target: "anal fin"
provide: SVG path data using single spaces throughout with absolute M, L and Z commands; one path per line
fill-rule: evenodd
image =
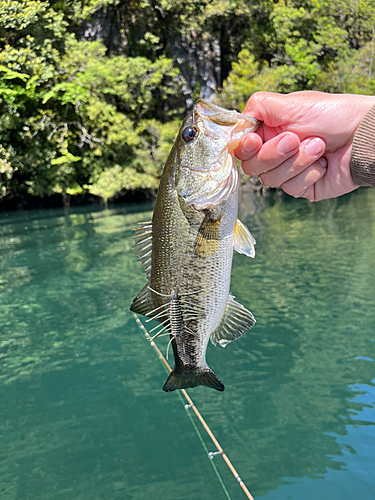
M 244 254 L 250 257 L 255 257 L 255 247 L 256 241 L 246 226 L 238 219 L 237 219 L 234 230 L 234 249 L 239 253 Z
M 237 339 L 243 335 L 255 325 L 256 321 L 252 313 L 239 303 L 235 301 L 233 296 L 229 295 L 229 297 L 226 308 L 220 323 L 216 330 L 211 335 L 210 339 L 213 344 L 219 343 L 223 348 L 229 343 Z
M 155 308 L 149 288 L 147 284 L 135 298 L 130 307 L 130 311 L 146 316 Z

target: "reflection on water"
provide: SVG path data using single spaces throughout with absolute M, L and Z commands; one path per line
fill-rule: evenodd
M 131 249 L 131 230 L 138 222 L 151 219 L 152 205 L 134 205 L 112 209 L 48 210 L 6 214 L 0 216 L 0 440 L 0 496 L 1 500 L 136 499 L 162 498 L 168 500 L 225 498 L 176 395 L 161 392 L 166 374 L 137 328 L 128 306 L 145 282 Z M 373 498 L 375 458 L 375 191 L 363 189 L 343 198 L 312 204 L 306 201 L 273 196 L 251 200 L 245 192 L 240 203 L 241 217 L 257 239 L 257 254 L 254 260 L 235 254 L 231 292 L 258 318 L 253 330 L 225 349 L 208 347 L 208 362 L 227 386 L 223 394 L 197 387 L 191 394 L 255 497 L 267 499 L 298 499 Z M 219 459 L 215 459 L 232 498 L 242 498 L 240 489 Z M 165 350 L 167 340 L 159 342 Z

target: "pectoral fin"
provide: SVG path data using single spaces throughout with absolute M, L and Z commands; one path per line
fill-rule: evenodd
M 234 297 L 230 295 L 227 304 L 223 317 L 218 327 L 211 335 L 211 341 L 215 346 L 217 342 L 223 347 L 240 337 L 253 327 L 256 321 L 252 313 L 243 306 L 234 300 Z
M 256 241 L 246 226 L 238 219 L 237 219 L 234 230 L 234 249 L 239 253 L 244 254 L 248 256 L 253 258 L 255 255 L 255 250 L 254 246 L 256 243 Z
M 195 251 L 196 255 L 200 257 L 211 256 L 215 254 L 218 250 L 219 246 L 219 237 L 221 218 L 214 220 L 209 219 L 211 218 L 207 214 L 202 223 L 197 236 L 195 244 Z

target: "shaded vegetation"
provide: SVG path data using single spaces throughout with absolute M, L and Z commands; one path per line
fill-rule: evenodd
M 242 0 L 200 0 L 182 3 L 175 0 L 152 1 L 88 0 L 72 1 L 9 0 L 0 2 L 0 197 L 47 196 L 58 193 L 65 197 L 89 192 L 107 199 L 118 193 L 141 188 L 155 191 L 161 170 L 181 119 L 197 96 L 208 97 L 217 91 L 217 103 L 240 110 L 253 92 L 260 90 L 287 92 L 306 89 L 371 94 L 375 91 L 374 37 L 375 9 L 372 0 L 357 2 L 338 0 L 277 1 L 257 0 L 250 4 Z

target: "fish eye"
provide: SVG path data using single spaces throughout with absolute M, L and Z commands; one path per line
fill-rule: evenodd
M 185 128 L 182 133 L 182 137 L 185 142 L 191 142 L 198 134 L 198 129 L 194 126 L 189 126 Z

